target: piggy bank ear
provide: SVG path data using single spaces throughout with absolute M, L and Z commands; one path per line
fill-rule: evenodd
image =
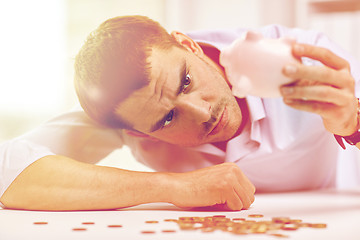
M 248 95 L 252 88 L 250 80 L 247 76 L 243 75 L 242 75 L 236 79 L 230 79 L 230 81 L 232 85 L 232 91 L 233 95 L 239 98 L 243 98 Z

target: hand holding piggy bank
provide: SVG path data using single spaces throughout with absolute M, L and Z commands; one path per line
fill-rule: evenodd
M 232 91 L 234 95 L 241 98 L 250 95 L 262 97 L 281 97 L 279 88 L 281 85 L 293 82 L 295 80 L 285 77 L 282 73 L 282 69 L 285 64 L 299 62 L 291 53 L 291 46 L 295 43 L 294 39 L 287 38 L 273 39 L 266 39 L 260 34 L 252 32 L 247 32 L 245 39 L 239 39 L 223 50 L 220 55 L 220 63 L 225 69 L 226 75 L 232 87 Z

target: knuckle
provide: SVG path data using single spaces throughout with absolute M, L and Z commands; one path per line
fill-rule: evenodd
M 223 179 L 220 180 L 217 185 L 219 189 L 226 190 L 231 187 L 231 181 L 229 181 L 229 179 L 228 174 L 226 174 Z

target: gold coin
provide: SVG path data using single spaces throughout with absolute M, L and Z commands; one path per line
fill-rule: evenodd
M 165 222 L 177 222 L 179 220 L 173 219 L 164 219 Z
M 200 228 L 202 232 L 206 233 L 210 232 L 214 232 L 216 230 L 214 228 L 210 227 L 203 227 L 201 228 Z
M 83 225 L 92 225 L 96 223 L 93 222 L 82 222 Z
M 290 223 L 290 218 L 288 217 L 273 217 L 272 220 L 273 222 L 278 223 L 283 223 L 287 224 L 285 223 Z
M 47 222 L 35 222 L 32 224 L 39 225 L 45 225 L 49 223 Z
M 153 224 L 156 223 L 160 223 L 158 221 L 152 220 L 150 221 L 145 221 L 145 223 Z
M 300 223 L 303 221 L 300 219 L 290 219 L 290 223 Z
M 261 214 L 251 214 L 249 215 L 248 216 L 248 217 L 253 218 L 261 218 L 265 216 Z
M 269 234 L 269 235 L 277 237 L 286 238 L 290 237 L 287 235 L 276 233 L 271 233 L 273 234 Z
M 312 224 L 310 223 L 306 223 L 300 222 L 302 223 L 298 223 L 299 227 L 311 227 Z
M 141 231 L 142 234 L 155 234 L 155 231 L 154 231 L 144 230 L 146 231 Z
M 321 223 L 316 223 L 314 224 L 310 224 L 310 227 L 315 228 L 326 228 L 327 226 L 327 224 Z
M 74 228 L 71 230 L 76 231 L 85 231 L 88 229 L 84 228 Z
M 286 224 L 282 226 L 281 229 L 284 230 L 290 231 L 297 230 L 299 227 L 297 225 L 293 224 Z
M 173 230 L 169 230 L 171 229 L 167 230 L 162 230 L 163 233 L 174 233 L 177 231 Z
M 120 228 L 123 226 L 121 225 L 108 225 L 109 228 Z

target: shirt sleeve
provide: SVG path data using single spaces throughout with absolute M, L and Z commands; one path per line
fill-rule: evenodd
M 8 141 L 0 145 L 0 196 L 2 196 L 5 191 L 20 173 L 28 166 L 37 160 L 48 155 L 55 155 L 49 149 L 43 146 L 38 145 L 25 140 L 19 139 L 13 139 L 15 140 Z
M 97 163 L 117 148 L 121 148 L 123 144 L 122 132 L 118 130 L 110 129 L 100 126 L 93 122 L 83 111 L 78 105 L 73 110 L 53 118 L 31 131 L 12 140 L 6 141 L 0 145 L 0 197 L 4 193 L 11 183 L 24 169 L 37 160 L 48 155 L 62 155 L 86 163 Z

